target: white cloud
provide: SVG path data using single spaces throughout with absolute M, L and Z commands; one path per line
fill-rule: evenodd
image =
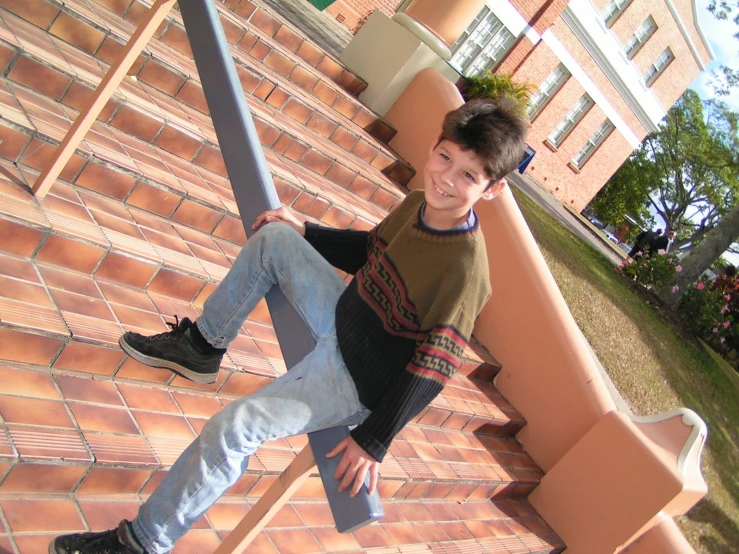
M 708 66 L 707 70 L 699 75 L 689 87 L 697 91 L 702 98 L 714 98 L 715 94 L 712 89 L 709 82 L 710 71 L 716 69 L 722 64 L 739 70 L 739 39 L 733 36 L 739 30 L 739 26 L 730 21 L 719 21 L 707 10 L 708 0 L 696 0 L 698 7 L 698 17 L 700 26 L 714 51 L 716 58 Z M 726 102 L 736 110 L 739 110 L 739 90 L 735 90 L 727 97 L 718 97 Z

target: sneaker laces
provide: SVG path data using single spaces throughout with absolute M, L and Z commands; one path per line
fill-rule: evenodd
M 129 550 L 120 541 L 116 530 L 112 530 L 100 533 L 85 533 L 80 535 L 81 544 L 76 547 L 80 550 L 74 550 L 82 554 L 120 554 Z
M 102 536 L 96 541 L 87 544 L 85 549 L 81 550 L 81 554 L 85 554 L 89 551 L 92 554 L 118 554 L 122 553 L 125 546 L 120 543 L 116 530 Z
M 186 318 L 181 321 L 175 313 L 174 317 L 176 322 L 165 322 L 172 330 L 154 335 L 148 338 L 151 341 L 169 339 L 180 339 L 184 338 L 184 334 L 189 325 L 184 325 Z

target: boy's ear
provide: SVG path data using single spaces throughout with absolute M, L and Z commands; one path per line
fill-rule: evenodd
M 491 200 L 503 191 L 507 184 L 506 178 L 503 178 L 488 187 L 482 195 L 482 198 L 486 200 Z

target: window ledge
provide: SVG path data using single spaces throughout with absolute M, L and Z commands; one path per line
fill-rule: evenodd
M 556 153 L 558 150 L 557 146 L 548 139 L 550 138 L 548 138 L 544 140 L 544 144 L 552 151 Z
M 571 160 L 567 165 L 574 173 L 579 174 L 581 173 L 581 169 L 576 166 Z

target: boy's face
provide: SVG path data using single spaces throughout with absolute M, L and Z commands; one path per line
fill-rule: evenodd
M 483 165 L 474 152 L 463 150 L 455 143 L 447 140 L 443 140 L 431 149 L 429 158 L 424 168 L 424 189 L 427 206 L 424 215 L 425 222 L 432 227 L 441 230 L 451 229 L 463 223 L 473 205 L 480 199 L 489 200 L 501 192 L 505 185 L 506 180 L 502 179 L 491 186 Z

